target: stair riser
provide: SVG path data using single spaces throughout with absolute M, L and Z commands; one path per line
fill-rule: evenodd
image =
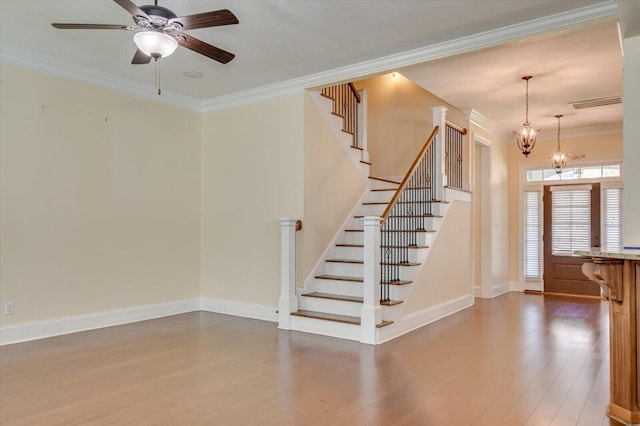
M 363 284 L 358 282 L 331 280 L 321 279 L 315 278 L 313 282 L 313 286 L 312 290 L 317 292 L 341 295 L 356 296 L 363 297 Z
M 386 208 L 386 204 L 376 204 L 374 205 L 363 205 L 361 211 L 363 216 L 382 216 Z
M 416 245 L 421 246 L 430 246 L 432 243 L 435 236 L 435 232 L 415 232 L 415 241 Z M 412 237 L 406 233 L 399 233 L 404 235 L 396 235 L 392 237 L 395 240 L 400 242 L 413 241 Z M 384 245 L 384 238 L 382 242 Z
M 295 316 L 291 316 L 291 329 L 294 330 L 317 334 L 358 341 L 360 340 L 360 325 L 347 324 L 331 321 Z
M 393 218 L 389 219 L 392 225 L 402 227 L 402 229 L 411 229 L 415 227 L 415 229 L 432 230 L 436 229 L 436 226 L 440 225 L 442 218 L 422 217 L 417 217 L 415 218 L 405 218 L 398 220 Z
M 399 270 L 399 278 L 400 280 L 413 281 L 415 278 L 415 273 L 417 266 L 401 266 Z M 400 299 L 403 300 L 405 299 Z
M 389 203 L 392 198 L 395 192 L 396 191 L 371 191 L 368 196 L 367 198 L 367 202 L 382 202 Z
M 388 306 L 383 305 L 382 314 L 382 320 L 392 321 L 396 322 L 401 321 L 404 304 L 401 303 L 396 305 Z M 394 300 L 402 300 L 402 298 L 390 297 Z M 408 290 L 404 289 L 401 293 L 407 293 L 408 297 Z M 409 287 L 405 285 L 404 287 Z
M 396 189 L 400 185 L 373 179 L 368 179 L 368 183 L 370 188 L 373 189 Z
M 364 256 L 364 249 L 361 247 L 336 247 L 335 250 L 336 258 L 346 259 L 363 260 Z
M 390 286 L 390 298 L 393 300 L 401 300 L 405 301 L 409 299 L 414 284 L 407 284 L 409 285 L 395 286 Z M 394 320 L 394 318 L 382 318 L 387 320 Z M 398 308 L 393 306 L 394 311 Z M 395 318 L 396 321 L 399 318 Z M 397 306 L 403 306 L 402 305 Z M 399 309 L 402 310 L 402 308 Z
M 364 233 L 362 232 L 345 232 L 344 234 L 344 238 L 342 242 L 342 243 L 349 244 L 357 244 L 362 245 L 363 243 L 364 237 Z
M 363 265 L 361 264 L 344 263 L 332 262 L 325 262 L 325 274 L 332 275 L 344 276 L 355 277 L 363 277 Z
M 317 312 L 329 313 L 349 316 L 360 317 L 362 309 L 362 303 L 344 301 L 301 296 L 303 297 L 299 297 L 299 309 Z
M 440 215 L 442 203 L 432 203 L 429 205 L 421 205 L 414 207 L 407 205 L 401 205 L 392 211 L 392 214 L 406 215 L 410 215 L 409 210 L 416 212 L 420 212 L 424 214 Z

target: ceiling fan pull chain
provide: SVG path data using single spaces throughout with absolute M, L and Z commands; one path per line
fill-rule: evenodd
M 156 65 L 156 82 L 157 94 L 160 95 L 161 95 L 161 91 L 160 72 L 160 62 L 157 58 L 155 59 Z

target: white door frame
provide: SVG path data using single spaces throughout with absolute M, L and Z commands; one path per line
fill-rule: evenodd
M 479 253 L 476 249 L 476 209 L 473 210 L 474 218 L 472 225 L 472 230 L 474 269 L 473 279 L 474 283 L 474 291 L 477 284 L 475 274 L 476 262 L 480 262 L 480 281 L 479 285 L 480 289 L 478 296 L 482 298 L 492 298 L 492 205 L 491 182 L 491 141 L 479 135 L 474 134 L 474 163 L 473 161 L 474 171 L 473 175 L 474 183 L 474 188 L 478 188 L 480 191 L 473 191 L 473 201 L 480 204 L 480 244 Z M 476 155 L 480 162 L 479 170 L 476 170 Z

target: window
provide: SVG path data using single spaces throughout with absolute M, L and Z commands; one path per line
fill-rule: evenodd
M 567 168 L 559 174 L 553 169 L 547 169 L 527 170 L 526 177 L 527 182 L 556 181 L 578 180 L 582 179 L 621 178 L 621 164 L 612 164 L 610 165 L 603 165 L 579 167 Z
M 620 250 L 622 246 L 621 223 L 621 188 L 607 188 L 602 191 L 602 205 L 603 221 L 602 225 L 603 243 L 602 247 L 605 251 Z
M 524 204 L 524 266 L 524 275 L 525 279 L 540 279 L 540 237 L 541 233 L 540 212 L 540 191 L 525 191 Z
M 591 189 L 570 189 L 556 186 L 551 188 L 552 192 L 552 254 L 561 254 L 572 255 L 575 250 L 589 250 L 591 245 Z

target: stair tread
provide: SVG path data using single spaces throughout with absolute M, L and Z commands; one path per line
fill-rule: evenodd
M 360 317 L 356 317 L 320 312 L 303 310 L 299 310 L 299 311 L 291 313 L 291 315 L 297 316 L 331 321 L 355 325 L 361 325 Z M 384 320 L 377 324 L 376 323 L 376 327 L 379 328 L 393 324 L 393 321 Z
M 363 278 L 359 277 L 355 277 L 343 276 L 331 275 L 324 274 L 320 275 L 316 275 L 315 278 L 322 279 L 334 280 L 343 281 L 358 282 L 362 283 L 363 282 Z
M 341 263 L 348 263 L 359 264 L 363 264 L 363 260 L 355 259 L 341 259 L 336 258 L 332 259 L 326 259 L 326 262 Z
M 414 283 L 412 281 L 402 280 L 397 280 L 395 281 L 383 281 L 379 282 L 382 284 L 395 285 L 405 285 Z
M 400 218 L 404 217 L 421 218 L 443 218 L 443 216 L 441 215 L 427 214 L 423 214 L 425 215 L 389 215 L 389 217 L 396 217 Z
M 296 311 L 298 312 L 292 312 L 291 315 L 332 321 L 356 325 L 360 325 L 360 318 L 356 317 L 313 311 L 301 310 Z
M 395 263 L 388 263 L 382 262 L 379 264 L 383 265 L 396 266 L 417 266 L 421 265 L 421 263 L 413 262 Z
M 385 301 L 381 301 L 380 304 L 386 306 L 392 306 L 397 305 L 403 303 L 403 301 L 395 300 L 387 300 Z
M 391 191 L 395 191 L 393 192 L 397 191 L 397 188 L 390 188 L 388 189 L 372 189 L 371 192 L 376 192 Z
M 447 203 L 442 201 L 436 200 L 430 200 L 426 201 L 399 201 L 395 204 L 415 204 L 419 203 L 424 204 L 429 204 L 440 203 L 444 204 Z M 384 205 L 389 204 L 389 202 L 381 201 L 377 202 L 364 202 L 361 204 L 366 205 Z
M 427 230 L 421 229 L 423 230 L 418 229 L 420 230 L 384 230 L 380 232 L 406 232 L 404 233 L 410 232 L 429 233 L 437 232 L 434 230 Z
M 349 247 L 358 248 L 362 248 L 365 246 L 361 244 L 336 244 L 337 247 Z
M 345 229 L 345 232 L 364 232 L 364 230 L 358 229 Z
M 353 302 L 359 303 L 363 303 L 363 297 L 343 295 L 334 294 L 318 292 L 314 292 L 310 293 L 302 294 L 302 296 L 318 298 L 335 300 Z
M 390 183 L 398 185 L 402 184 L 399 182 L 387 179 L 375 177 L 374 176 L 370 176 L 367 178 L 376 180 Z
M 360 147 L 352 145 L 350 147 L 354 149 L 361 150 L 359 151 L 364 151 L 364 149 Z
M 403 248 L 412 249 L 426 249 L 430 247 L 428 246 L 422 246 L 404 245 L 381 245 L 382 248 L 400 248 L 405 249 Z
M 360 160 L 360 164 L 361 163 L 369 165 L 372 165 L 372 163 L 362 160 Z

